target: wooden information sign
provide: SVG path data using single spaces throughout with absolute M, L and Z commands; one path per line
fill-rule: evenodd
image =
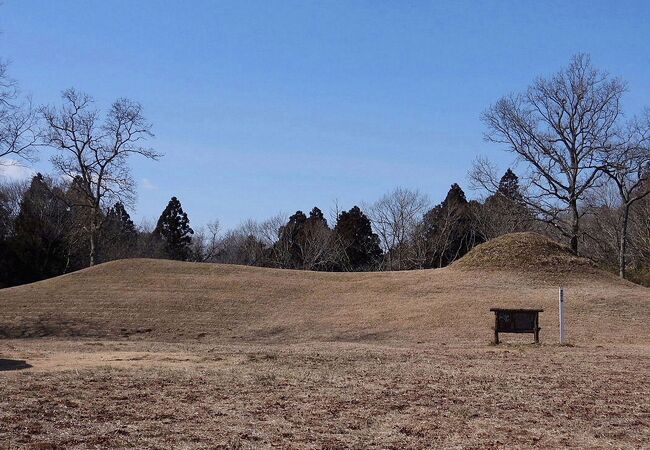
M 530 333 L 534 334 L 535 343 L 539 343 L 539 332 L 541 328 L 539 326 L 539 314 L 544 309 L 520 309 L 490 308 L 495 314 L 494 339 L 495 344 L 499 344 L 499 333 Z

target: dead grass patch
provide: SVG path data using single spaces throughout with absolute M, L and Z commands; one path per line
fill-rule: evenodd
M 76 370 L 38 371 L 39 359 L 32 360 L 35 369 L 0 376 L 0 441 L 14 448 L 37 448 L 44 444 L 56 448 L 266 448 L 515 448 L 643 448 L 650 445 L 649 353 L 646 347 L 571 348 L 547 346 L 468 347 L 438 346 L 420 349 L 358 344 L 317 343 L 278 347 L 258 345 L 206 347 L 201 344 L 184 350 L 159 343 L 154 353 L 178 353 L 178 357 L 187 361 L 183 366 L 169 366 L 155 357 L 149 358 L 146 367 L 98 366 Z M 221 361 L 194 363 L 207 354 L 217 356 Z M 52 342 L 55 348 L 77 347 L 75 343 Z M 50 344 L 36 341 L 33 345 L 46 349 Z M 128 351 L 135 351 L 140 344 L 133 343 Z

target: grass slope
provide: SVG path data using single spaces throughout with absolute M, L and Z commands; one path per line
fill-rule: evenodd
M 178 341 L 251 342 L 366 341 L 382 340 L 417 341 L 465 340 L 487 342 L 491 337 L 492 315 L 488 308 L 496 306 L 541 307 L 546 311 L 541 315 L 542 341 L 557 340 L 557 287 L 566 287 L 569 337 L 575 343 L 605 342 L 646 343 L 650 340 L 647 324 L 650 320 L 650 290 L 628 283 L 622 282 L 567 253 L 566 248 L 535 234 L 521 233 L 503 237 L 480 246 L 450 268 L 402 272 L 364 273 L 326 273 L 141 259 L 116 261 L 38 283 L 0 291 L 0 335 L 7 337 L 64 336 L 129 337 L 133 339 Z

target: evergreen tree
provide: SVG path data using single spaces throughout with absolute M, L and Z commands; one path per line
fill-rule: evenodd
M 504 234 L 519 231 L 524 231 L 529 229 L 534 219 L 533 215 L 524 202 L 517 175 L 510 169 L 507 170 L 500 180 L 497 191 L 486 199 L 484 203 L 477 210 L 480 217 L 480 230 L 485 240 Z
M 136 229 L 134 224 L 124 206 L 122 202 L 117 202 L 113 207 L 109 208 L 107 215 L 107 220 L 116 231 L 122 234 L 132 235 L 136 233 Z
M 289 218 L 288 223 L 280 228 L 279 237 L 274 253 L 278 257 L 278 261 L 281 267 L 311 270 L 330 270 L 334 267 L 335 253 L 332 231 L 329 227 L 322 211 L 314 206 L 308 217 L 300 210 Z
M 303 233 L 299 242 L 301 252 L 302 268 L 309 270 L 332 270 L 336 267 L 337 255 L 335 244 L 334 233 L 329 227 L 327 221 L 322 212 L 318 207 L 314 207 L 311 211 L 304 227 Z
M 479 236 L 474 218 L 472 205 L 467 201 L 465 194 L 458 184 L 453 183 L 444 201 L 426 213 L 423 219 L 424 239 L 426 243 L 425 258 L 425 267 L 444 267 L 465 254 L 475 245 L 481 241 Z
M 131 256 L 137 239 L 137 231 L 135 226 L 124 206 L 122 202 L 118 202 L 109 209 L 103 222 L 100 235 L 100 250 L 99 255 L 102 261 L 117 259 Z
M 459 209 L 465 208 L 468 203 L 464 192 L 460 186 L 456 183 L 451 185 L 451 186 L 444 201 L 443 201 L 441 206 L 444 208 Z
M 521 203 L 523 199 L 520 189 L 518 177 L 509 167 L 500 180 L 499 185 L 497 190 L 497 194 L 511 201 Z
M 39 173 L 32 180 L 30 186 L 24 195 L 14 227 L 14 233 L 11 243 L 12 250 L 15 257 L 15 267 L 14 280 L 16 284 L 32 282 L 63 274 L 67 271 L 69 264 L 69 250 L 70 214 L 69 209 L 63 199 L 65 194 L 58 188 L 54 186 Z
M 308 221 L 307 216 L 300 210 L 288 218 L 288 222 L 280 228 L 276 254 L 278 254 L 280 259 L 280 266 L 287 268 L 299 268 L 303 266 L 302 249 L 305 239 L 305 227 Z
M 158 220 L 157 225 L 154 231 L 154 235 L 163 241 L 166 255 L 171 259 L 180 260 L 187 260 L 190 253 L 190 246 L 194 232 L 190 226 L 188 215 L 183 210 L 180 202 L 176 197 L 172 197 Z
M 344 268 L 351 270 L 366 270 L 370 269 L 379 262 L 382 254 L 379 238 L 373 231 L 370 220 L 361 210 L 358 206 L 355 206 L 348 211 L 344 211 L 339 214 L 334 230 L 342 246 L 345 256 Z
M 307 223 L 324 225 L 326 227 L 328 226 L 327 221 L 322 212 L 318 207 L 314 207 L 310 212 L 309 218 L 307 219 Z

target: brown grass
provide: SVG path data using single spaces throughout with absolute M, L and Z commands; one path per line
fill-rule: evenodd
M 47 281 L 0 291 L 0 393 L 0 447 L 17 448 L 406 448 L 641 448 L 650 446 L 650 330 L 650 290 L 615 279 L 533 235 L 517 235 L 480 247 L 448 269 L 382 273 L 320 273 L 148 260 L 117 261 Z M 542 346 L 530 345 L 531 335 L 503 335 L 506 345 L 491 347 L 492 306 L 541 307 Z M 557 286 L 566 287 L 569 347 L 557 347 Z M 545 268 L 535 272 L 522 258 L 540 263 Z
M 535 273 L 544 273 L 548 274 L 569 273 L 581 275 L 599 273 L 595 265 L 587 259 L 575 256 L 568 247 L 552 240 L 540 234 L 532 232 L 522 232 L 503 235 L 478 246 L 454 264 L 454 267 L 462 269 L 506 270 Z
M 488 309 L 498 306 L 542 307 L 542 340 L 556 341 L 557 291 L 559 285 L 566 287 L 568 324 L 571 338 L 576 343 L 601 342 L 647 342 L 649 337 L 645 325 L 650 318 L 650 291 L 602 273 L 554 272 L 530 274 L 525 272 L 470 270 L 454 267 L 446 269 L 379 273 L 325 273 L 153 260 L 124 260 L 106 264 L 46 281 L 0 291 L 0 332 L 7 337 L 95 337 L 166 341 L 243 342 L 378 341 L 471 341 L 483 344 L 491 338 L 492 315 Z
M 6 341 L 16 356 L 28 356 L 35 368 L 0 376 L 0 447 L 17 448 L 310 448 L 647 448 L 650 443 L 650 374 L 647 369 L 650 358 L 647 348 L 632 347 L 480 346 L 419 345 L 399 346 L 335 343 L 279 345 L 231 345 L 221 346 L 135 343 L 131 342 L 53 342 L 49 341 Z

